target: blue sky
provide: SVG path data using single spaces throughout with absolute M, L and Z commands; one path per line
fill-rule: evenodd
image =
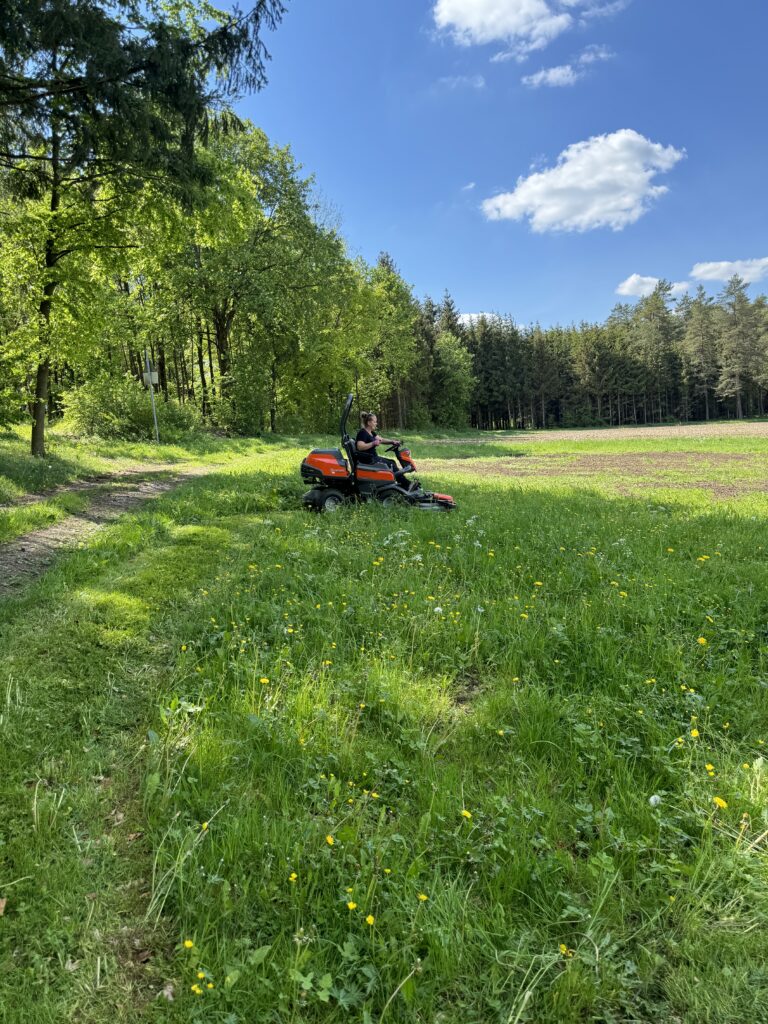
M 388 250 L 417 295 L 439 298 L 447 288 L 463 312 L 496 311 L 545 325 L 604 318 L 617 301 L 631 301 L 660 277 L 717 292 L 734 268 L 747 275 L 753 295 L 768 289 L 768 238 L 765 40 L 768 36 L 768 3 L 762 0 L 290 0 L 283 24 L 267 41 L 272 55 L 267 88 L 238 106 L 277 143 L 290 145 L 306 172 L 314 173 L 321 197 L 336 214 L 351 252 L 373 261 L 380 250 Z

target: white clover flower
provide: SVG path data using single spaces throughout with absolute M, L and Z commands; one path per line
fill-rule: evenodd
M 439 606 L 435 606 L 432 611 L 436 614 L 442 614 L 443 609 Z
M 651 807 L 655 807 L 659 806 L 662 801 L 661 795 L 655 794 L 649 798 L 649 803 Z

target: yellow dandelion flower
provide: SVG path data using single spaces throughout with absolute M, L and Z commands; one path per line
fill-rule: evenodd
M 709 643 L 708 642 L 706 638 L 702 636 L 701 636 L 697 639 L 697 643 L 701 646 L 705 646 Z
M 387 875 L 391 874 L 391 869 L 389 868 L 384 868 L 384 873 Z
M 698 729 L 694 728 L 694 729 L 690 730 L 690 736 L 694 738 L 698 738 L 700 734 Z
M 469 810 L 465 809 L 464 808 L 461 812 L 462 817 L 463 817 L 468 820 L 472 818 L 472 814 Z
M 187 939 L 183 941 L 184 948 L 188 949 L 192 949 L 194 947 L 194 943 L 191 939 Z
M 290 883 L 296 883 L 298 877 L 296 872 L 292 872 L 289 876 L 289 879 L 288 879 Z
M 366 922 L 369 926 L 373 926 L 375 922 L 375 918 L 374 915 L 369 914 L 366 918 Z
M 201 980 L 206 978 L 205 977 L 205 972 L 201 971 L 197 971 L 197 978 Z
M 355 910 L 358 906 L 356 902 L 352 901 L 348 901 L 347 904 L 348 909 L 351 911 Z
M 269 678 L 265 676 L 261 676 L 259 682 L 263 685 L 265 685 L 269 683 Z
M 718 796 L 713 798 L 714 804 L 720 809 L 726 809 L 728 806 L 727 802 L 722 798 Z
M 428 900 L 430 898 L 424 893 L 419 893 L 418 896 L 419 901 L 424 902 Z
M 714 764 L 708 763 L 705 765 L 705 769 L 709 772 L 711 772 L 715 770 Z
M 568 948 L 566 944 L 562 943 L 559 946 L 559 950 L 564 957 L 571 958 L 574 954 L 574 950 Z
M 191 990 L 194 994 L 198 996 L 202 995 L 202 990 L 200 986 L 196 983 L 191 986 Z
M 330 834 L 326 836 L 326 842 L 329 846 L 333 846 L 335 842 L 335 838 Z
M 185 644 L 181 645 L 181 650 L 182 652 L 186 652 L 187 648 L 187 646 L 188 645 Z

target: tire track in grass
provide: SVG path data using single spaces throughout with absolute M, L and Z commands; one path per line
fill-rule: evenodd
M 174 994 L 167 988 L 177 937 L 146 922 L 152 852 L 144 837 L 141 786 L 148 727 L 173 666 L 173 640 L 201 586 L 209 586 L 229 554 L 239 545 L 244 521 L 234 517 L 183 525 L 168 520 L 161 505 L 102 531 L 85 550 L 76 552 L 10 602 L 0 601 L 0 899 L 6 900 L 0 930 L 0 1006 L 14 1007 L 14 1024 L 56 1024 L 65 1019 L 84 1024 L 129 1024 L 151 1014 L 156 1000 Z
M 135 482 L 122 482 L 122 476 L 109 491 L 97 492 L 84 511 L 73 514 L 47 527 L 24 534 L 0 547 L 0 597 L 7 596 L 41 575 L 61 550 L 74 547 L 91 536 L 104 526 L 149 501 L 173 489 L 185 480 L 206 475 L 220 468 L 214 465 L 188 467 L 158 479 L 141 479 Z M 69 493 L 84 494 L 104 484 L 104 480 L 81 487 L 66 487 Z M 30 504 L 25 498 L 20 504 Z M 29 496 L 38 500 L 40 496 Z

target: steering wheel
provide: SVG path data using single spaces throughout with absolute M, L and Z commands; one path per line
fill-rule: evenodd
M 397 452 L 400 446 L 400 442 L 390 445 L 385 448 L 385 452 Z

